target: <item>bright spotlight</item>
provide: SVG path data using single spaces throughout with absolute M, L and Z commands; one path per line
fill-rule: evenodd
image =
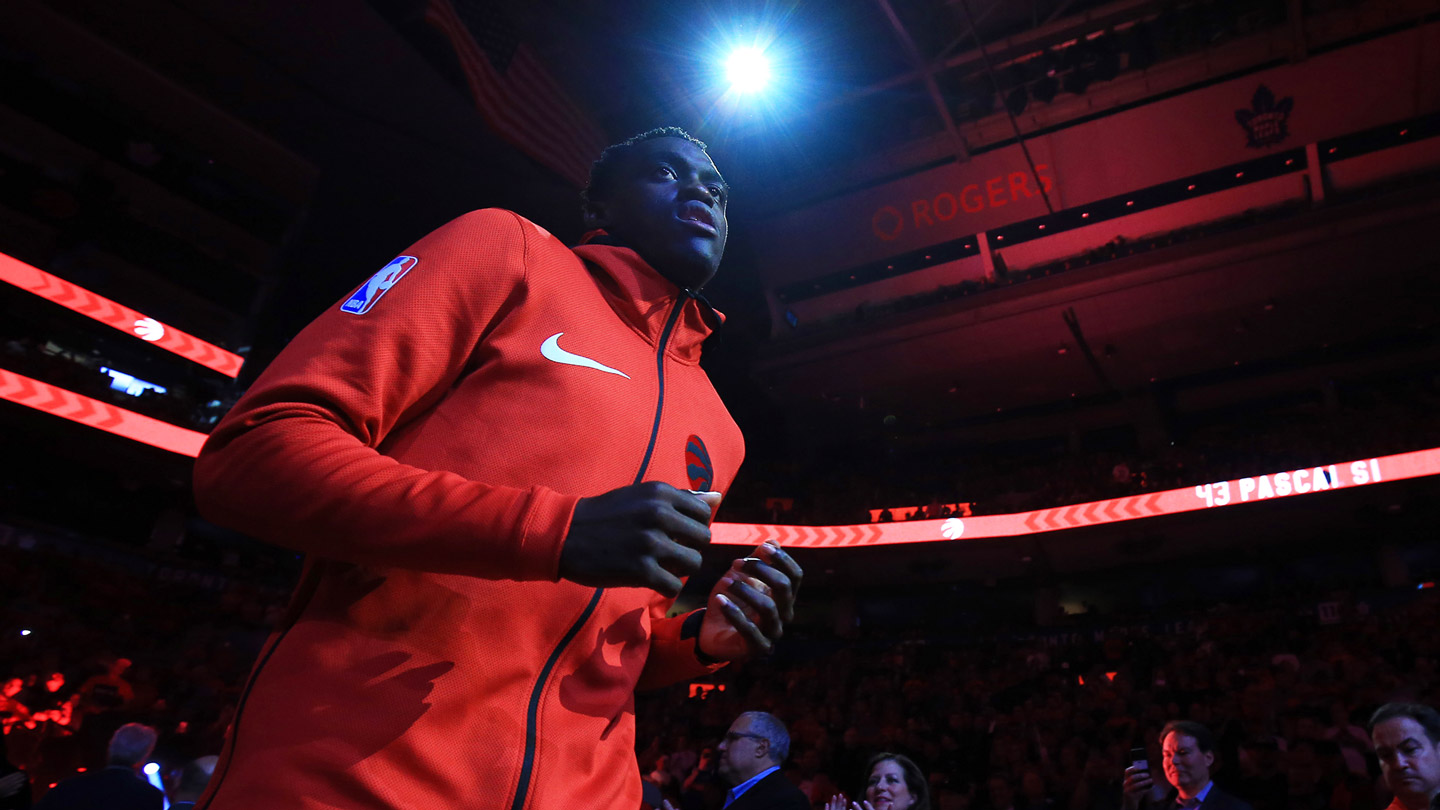
M 22 629 L 19 633 L 23 636 L 27 636 L 31 634 L 31 630 L 27 629 Z
M 159 763 L 153 761 L 148 763 L 142 768 L 146 781 L 162 793 L 162 799 L 166 788 L 160 775 L 161 767 Z M 162 802 L 164 808 L 170 808 L 170 803 L 167 797 Z
M 726 62 L 727 74 L 733 90 L 746 93 L 759 91 L 768 83 L 771 74 L 769 62 L 763 51 L 757 46 L 744 46 L 732 51 Z

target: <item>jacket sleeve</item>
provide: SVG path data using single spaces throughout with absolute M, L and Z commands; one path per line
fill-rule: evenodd
M 701 608 L 680 616 L 664 618 L 663 612 L 670 602 L 666 600 L 660 603 L 661 618 L 652 619 L 651 628 L 650 651 L 636 688 L 641 691 L 655 689 L 707 675 L 725 667 L 726 661 L 702 661 L 698 654 L 697 645 L 700 627 L 707 609 Z
M 537 486 L 529 489 L 489 485 L 446 472 L 405 465 L 377 450 L 394 429 L 436 404 L 462 372 L 488 329 L 523 303 L 526 291 L 526 223 L 513 213 L 492 209 L 468 213 L 430 234 L 405 252 L 419 260 L 361 316 L 331 306 L 289 344 L 211 434 L 195 464 L 196 505 L 207 519 L 273 543 L 329 558 L 369 565 L 517 580 L 556 579 L 560 550 L 578 499 Z

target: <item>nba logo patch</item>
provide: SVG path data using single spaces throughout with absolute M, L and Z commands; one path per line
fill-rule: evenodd
M 691 435 L 687 440 L 685 451 L 685 459 L 687 475 L 691 488 L 696 491 L 706 491 L 710 490 L 714 481 L 714 470 L 707 450 L 702 440 L 696 435 Z
M 398 256 L 373 276 L 341 306 L 341 310 L 352 314 L 363 315 L 372 309 L 381 297 L 418 263 L 418 258 L 411 256 Z

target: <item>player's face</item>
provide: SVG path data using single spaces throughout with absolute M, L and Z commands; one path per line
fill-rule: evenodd
M 1389 719 L 1376 725 L 1373 731 L 1373 742 L 1386 782 L 1394 793 L 1403 797 L 1418 797 L 1426 801 L 1440 789 L 1440 751 L 1430 739 L 1421 725 L 1411 718 L 1402 716 Z
M 717 169 L 703 150 L 684 139 L 665 137 L 639 142 L 624 155 L 619 180 L 609 198 L 592 202 L 586 212 L 588 226 L 605 228 L 613 237 L 635 250 L 661 274 L 682 288 L 698 289 L 712 278 L 721 262 L 728 231 L 726 212 L 728 190 Z

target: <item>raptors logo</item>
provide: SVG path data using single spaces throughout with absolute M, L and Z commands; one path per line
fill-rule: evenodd
M 714 481 L 714 470 L 707 450 L 702 440 L 696 435 L 691 435 L 687 441 L 685 449 L 685 460 L 687 475 L 692 490 L 699 491 L 710 491 Z
M 644 665 L 648 649 L 649 626 L 644 619 L 644 608 L 638 608 L 621 616 L 612 624 L 596 631 L 592 652 L 572 672 L 560 680 L 559 697 L 562 706 L 574 713 L 609 720 L 601 738 L 607 737 L 623 713 L 633 713 L 634 686 Z

